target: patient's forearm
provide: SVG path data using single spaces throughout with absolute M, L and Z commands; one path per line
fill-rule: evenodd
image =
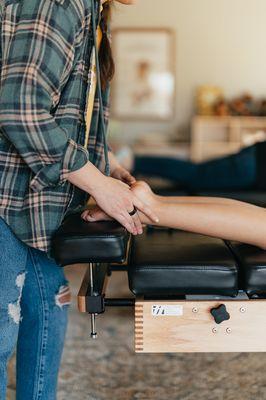
M 171 198 L 162 198 L 154 194 L 145 182 L 138 182 L 130 187 L 135 195 L 143 201 L 143 203 L 152 208 L 159 219 L 159 223 L 157 225 L 199 233 L 227 240 L 233 240 L 257 246 L 266 250 L 266 209 L 253 205 L 239 201 L 230 199 L 214 198 L 210 199 L 206 198 L 195 202 L 195 198 L 183 198 L 181 202 L 170 202 Z M 90 211 L 85 211 L 83 216 L 85 220 L 94 221 L 105 219 L 111 219 L 99 208 L 91 214 Z M 154 223 L 150 220 L 139 211 L 142 222 L 146 224 L 153 224 Z
M 248 207 L 246 206 L 252 207 L 252 205 L 248 203 L 245 203 L 241 201 L 235 200 L 228 198 L 217 197 L 195 196 L 160 196 L 156 195 L 156 198 L 161 201 L 165 203 L 178 203 L 178 204 L 182 203 L 189 204 L 187 203 L 194 204 L 200 203 L 203 204 L 229 204 L 233 202 L 238 203 L 238 205 L 242 207 L 243 206 Z
M 160 221 L 158 225 L 190 231 L 230 240 L 234 240 L 255 245 L 266 249 L 266 210 L 257 206 L 240 207 L 238 203 L 233 201 L 222 204 L 206 203 L 207 204 L 197 203 L 190 204 L 182 203 L 177 204 L 173 203 L 166 203 L 156 199 L 155 211 L 158 216 Z M 143 215 L 141 220 L 145 223 L 151 223 Z

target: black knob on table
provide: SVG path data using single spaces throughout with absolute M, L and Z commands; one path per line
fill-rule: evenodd
M 215 308 L 212 308 L 210 312 L 214 318 L 215 322 L 218 324 L 222 323 L 222 322 L 230 319 L 230 314 L 227 312 L 226 307 L 224 304 L 221 304 L 221 305 Z

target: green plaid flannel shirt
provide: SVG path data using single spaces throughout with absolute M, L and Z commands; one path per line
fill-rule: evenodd
M 50 256 L 51 238 L 67 213 L 85 205 L 88 199 L 88 194 L 73 186 L 66 178 L 68 172 L 81 168 L 90 160 L 99 168 L 102 159 L 104 144 L 100 130 L 99 115 L 99 101 L 96 93 L 88 147 L 83 147 L 85 136 L 85 116 L 91 73 L 91 54 L 93 47 L 91 20 L 91 0 L 0 0 L 1 35 L 0 48 L 1 60 L 0 101 L 0 215 L 10 227 L 18 238 L 30 246 L 45 251 Z M 109 88 L 103 94 L 105 122 L 107 125 L 109 110 L 108 104 Z

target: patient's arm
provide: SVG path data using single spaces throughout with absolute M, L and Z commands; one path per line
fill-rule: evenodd
M 193 196 L 157 196 L 157 200 L 158 198 L 161 202 L 168 203 L 187 203 L 185 204 L 191 203 L 195 204 L 196 203 L 201 203 L 205 204 L 208 203 L 213 203 L 218 204 L 216 203 L 222 204 L 226 203 L 232 199 L 225 198 L 213 197 Z
M 260 247 L 266 250 L 266 209 L 239 201 L 228 199 L 202 198 L 184 198 L 190 202 L 170 202 L 171 198 L 167 197 L 167 202 L 163 201 L 151 191 L 148 185 L 140 181 L 133 189 L 136 195 L 149 204 L 153 204 L 160 220 L 158 225 L 172 228 L 176 228 L 229 240 L 234 240 L 255 245 Z M 150 223 L 147 218 L 141 215 L 141 220 L 145 223 Z
M 161 197 L 155 195 L 151 190 L 148 185 L 143 182 L 139 182 L 131 188 L 137 196 L 146 204 L 152 206 L 160 221 L 157 225 L 180 229 L 203 234 L 228 240 L 234 240 L 254 245 L 266 249 L 266 209 L 234 200 L 226 199 L 215 202 L 215 198 L 208 202 L 193 202 L 193 198 L 189 198 L 190 202 L 171 202 L 169 197 L 167 202 L 161 200 Z M 84 219 L 90 220 L 107 219 L 100 211 L 93 213 L 93 218 L 88 217 L 87 210 L 83 214 Z M 142 222 L 146 224 L 153 224 L 142 214 L 140 214 Z
M 190 203 L 195 204 L 199 203 L 204 204 L 228 204 L 232 203 L 232 199 L 228 198 L 216 197 L 193 196 L 160 196 L 156 195 L 157 199 L 158 199 L 162 202 L 167 203 L 183 203 L 187 204 Z M 252 206 L 251 204 L 235 200 L 240 204 L 238 205 Z

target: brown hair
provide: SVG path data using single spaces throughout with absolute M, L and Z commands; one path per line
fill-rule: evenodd
M 111 13 L 112 0 L 108 0 L 103 5 L 103 9 L 100 24 L 102 32 L 102 40 L 101 45 L 99 51 L 99 61 L 100 65 L 101 83 L 102 89 L 105 90 L 108 84 L 114 76 L 115 68 L 109 36 L 109 25 Z

